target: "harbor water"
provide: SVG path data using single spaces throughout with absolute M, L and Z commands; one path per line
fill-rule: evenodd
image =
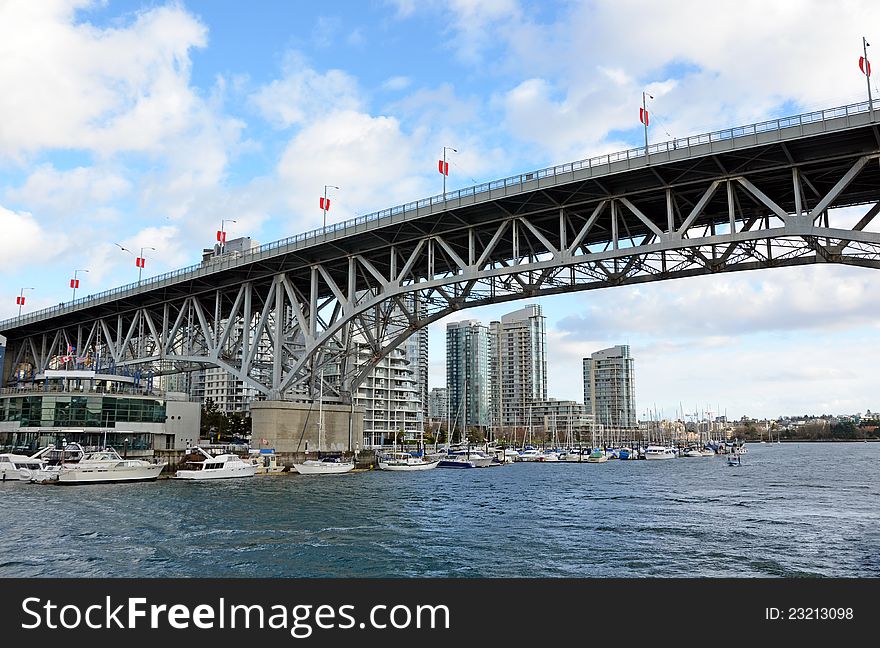
M 172 480 L 145 483 L 64 487 L 17 483 L 0 484 L 4 529 L 0 537 L 0 577 L 797 577 L 880 577 L 880 443 L 750 444 L 740 466 L 728 466 L 725 457 L 686 458 L 663 461 L 610 461 L 603 464 L 523 463 L 494 468 L 391 473 L 376 470 L 335 476 L 281 475 L 194 483 Z

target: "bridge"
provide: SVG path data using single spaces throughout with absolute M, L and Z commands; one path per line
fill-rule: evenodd
M 880 268 L 880 234 L 867 228 L 880 211 L 880 118 L 864 102 L 656 144 L 522 174 L 424 199 L 264 245 L 248 253 L 221 255 L 199 264 L 58 306 L 0 322 L 0 332 L 8 338 L 3 385 L 14 384 L 23 367 L 36 374 L 57 366 L 71 345 L 94 366 L 135 369 L 157 376 L 217 365 L 243 381 L 269 400 L 308 400 L 320 393 L 337 403 L 350 403 L 356 388 L 379 361 L 416 330 L 461 309 L 540 296 L 719 273 L 824 263 Z M 863 206 L 849 226 L 833 208 Z

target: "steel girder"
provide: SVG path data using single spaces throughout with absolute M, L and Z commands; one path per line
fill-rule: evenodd
M 863 217 L 851 228 L 831 225 L 846 190 L 856 184 L 861 203 L 872 189 L 880 201 L 875 180 L 878 152 L 842 158 L 817 170 L 791 162 L 767 182 L 766 167 L 750 172 L 708 174 L 704 180 L 588 196 L 556 207 L 528 197 L 515 208 L 496 203 L 496 218 L 470 224 L 462 217 L 403 246 L 389 240 L 383 250 L 346 254 L 289 271 L 280 271 L 208 290 L 204 288 L 116 313 L 86 319 L 9 340 L 6 384 L 16 368 L 26 365 L 38 373 L 58 366 L 136 367 L 155 376 L 210 366 L 221 367 L 269 399 L 312 398 L 320 391 L 319 376 L 325 375 L 324 395 L 346 402 L 377 363 L 416 330 L 461 309 L 547 295 L 726 272 L 832 262 L 880 269 L 880 234 L 866 230 L 880 211 L 880 202 L 870 203 Z M 791 174 L 789 183 L 779 183 L 780 172 Z M 361 359 L 355 363 L 355 348 L 360 347 Z M 363 363 L 363 348 L 368 349 L 369 360 Z

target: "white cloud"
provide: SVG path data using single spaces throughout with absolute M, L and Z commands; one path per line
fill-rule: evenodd
M 31 267 L 35 260 L 50 259 L 65 249 L 71 239 L 70 233 L 65 231 L 46 231 L 31 213 L 12 211 L 0 205 L 0 224 L 3 234 L 0 238 L 0 270 L 11 273 L 25 267 Z
M 284 188 L 287 203 L 295 219 L 304 226 L 309 220 L 319 227 L 322 214 L 318 209 L 318 198 L 325 184 L 339 185 L 340 190 L 333 190 L 332 210 L 327 216 L 334 222 L 382 208 L 393 206 L 425 195 L 426 188 L 420 174 L 422 167 L 415 162 L 417 146 L 414 140 L 402 132 L 397 119 L 381 116 L 376 117 L 352 111 L 340 111 L 315 119 L 290 140 L 278 164 L 279 181 Z
M 259 90 L 253 97 L 252 101 L 264 117 L 278 127 L 283 128 L 307 123 L 312 117 L 333 111 L 360 110 L 363 106 L 357 81 L 342 70 L 330 70 L 322 75 L 307 66 L 302 56 L 291 52 L 285 62 L 283 78 L 273 81 Z
M 206 45 L 206 28 L 179 6 L 160 7 L 140 12 L 129 26 L 102 29 L 74 20 L 77 9 L 92 4 L 53 2 L 18 3 L 8 2 L 0 5 L 0 75 L 0 122 L 0 156 L 19 160 L 21 155 L 45 148 L 89 149 L 106 156 L 118 151 L 157 151 L 164 141 L 190 128 L 197 101 L 188 85 L 190 65 L 189 49 Z
M 412 81 L 408 76 L 394 76 L 385 80 L 382 84 L 382 88 L 390 90 L 403 90 L 411 85 Z
M 33 208 L 40 207 L 69 216 L 75 213 L 94 210 L 99 206 L 124 197 L 131 191 L 132 185 L 128 180 L 113 170 L 95 167 L 79 167 L 64 171 L 56 169 L 52 164 L 43 164 L 32 172 L 21 187 L 7 190 L 7 198 L 28 205 Z

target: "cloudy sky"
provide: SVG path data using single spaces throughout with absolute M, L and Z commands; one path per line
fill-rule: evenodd
M 857 65 L 864 35 L 880 49 L 880 2 L 739 1 L 735 2 L 561 2 L 514 0 L 353 0 L 346 2 L 232 1 L 0 0 L 0 319 L 16 315 L 15 295 L 28 286 L 26 309 L 38 309 L 70 299 L 69 279 L 79 270 L 81 296 L 136 280 L 133 257 L 114 245 L 146 250 L 146 276 L 196 263 L 225 218 L 230 237 L 248 236 L 265 243 L 321 225 L 317 199 L 326 184 L 336 185 L 330 219 L 341 220 L 438 193 L 443 182 L 435 167 L 443 146 L 451 146 L 449 189 L 638 145 L 643 137 L 637 114 L 643 89 L 652 93 L 652 142 L 865 99 L 866 85 Z M 606 346 L 628 342 L 636 359 L 638 414 L 654 408 L 672 416 L 677 408 L 756 416 L 878 410 L 880 275 L 870 270 L 820 266 L 690 279 L 541 299 L 548 321 L 550 396 L 582 400 L 581 357 Z M 431 387 L 445 384 L 443 322 L 431 327 Z M 488 321 L 521 305 L 509 305 L 459 314 Z

